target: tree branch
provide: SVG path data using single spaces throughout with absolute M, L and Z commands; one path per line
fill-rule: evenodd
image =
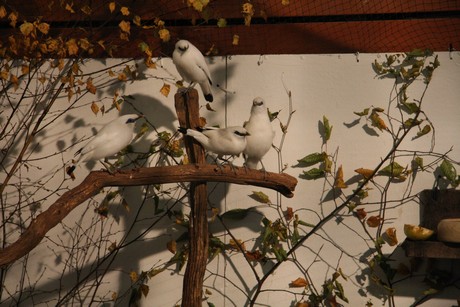
M 105 171 L 92 171 L 79 185 L 63 194 L 60 198 L 45 211 L 40 214 L 32 222 L 17 241 L 0 251 L 0 266 L 8 265 L 24 256 L 39 244 L 48 231 L 58 224 L 76 207 L 91 197 L 99 193 L 101 188 L 111 186 L 133 186 L 180 182 L 196 182 L 203 181 L 226 182 L 244 185 L 253 185 L 275 190 L 288 197 L 292 197 L 297 181 L 294 177 L 286 174 L 273 173 L 235 167 L 235 171 L 229 167 L 220 168 L 215 165 L 203 164 L 190 164 L 186 165 L 144 168 L 122 171 L 112 175 Z

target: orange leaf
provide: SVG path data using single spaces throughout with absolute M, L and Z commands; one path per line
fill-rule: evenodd
M 260 261 L 264 258 L 262 254 L 259 250 L 255 250 L 254 252 L 247 251 L 246 254 L 247 259 L 251 261 Z
M 87 15 L 91 15 L 92 11 L 90 7 L 88 5 L 84 5 L 81 9 L 81 11 Z
M 357 209 L 356 212 L 357 217 L 361 220 L 363 220 L 367 215 L 367 211 L 366 213 L 365 209 L 361 208 L 359 209 Z
M 111 13 L 113 13 L 115 9 L 116 5 L 116 3 L 114 2 L 110 2 L 109 5 L 109 9 Z
M 374 171 L 370 169 L 358 168 L 359 169 L 355 169 L 355 172 L 361 175 L 365 178 L 370 178 L 372 175 Z
M 161 89 L 160 88 L 160 92 L 163 96 L 168 97 L 168 96 L 170 92 L 170 85 L 165 83 L 164 83 Z
M 100 110 L 98 105 L 94 102 L 92 102 L 91 107 L 92 112 L 93 112 L 96 116 L 99 111 Z
M 367 225 L 372 228 L 375 228 L 379 226 L 382 221 L 382 218 L 379 216 L 370 216 L 366 221 Z
M 119 27 L 122 31 L 126 33 L 130 33 L 130 23 L 131 22 L 127 21 L 122 20 L 119 24 Z
M 47 34 L 48 34 L 50 27 L 48 23 L 46 23 L 42 22 L 44 23 L 39 23 L 37 27 L 38 30 L 42 33 L 46 35 Z
M 149 287 L 147 285 L 143 284 L 141 284 L 140 287 L 140 289 L 142 293 L 145 296 L 143 297 L 147 297 L 147 296 L 149 292 Z
M 73 38 L 66 42 L 67 50 L 69 55 L 77 55 L 79 47 L 78 46 L 75 40 Z
M 170 34 L 169 30 L 162 28 L 164 29 L 160 29 L 158 32 L 160 39 L 164 42 L 168 42 L 170 39 Z
M 293 288 L 298 287 L 304 287 L 308 286 L 308 281 L 305 279 L 300 277 L 295 280 L 290 282 L 289 287 Z
M 133 271 L 131 271 L 129 275 L 130 275 L 130 278 L 132 282 L 136 282 L 138 280 L 138 276 L 137 272 Z
M 172 240 L 167 242 L 167 248 L 171 253 L 175 254 L 177 250 L 177 244 L 175 240 Z
M 129 9 L 128 7 L 122 7 L 121 6 L 120 11 L 124 16 L 128 16 L 130 14 Z
M 8 17 L 10 21 L 10 25 L 13 27 L 15 27 L 18 19 L 18 13 L 14 12 L 11 12 Z
M 133 23 L 138 26 L 140 27 L 141 25 L 141 17 L 137 15 L 136 14 L 133 18 Z
M 385 234 L 383 237 L 386 242 L 391 246 L 398 244 L 398 240 L 396 234 L 396 229 L 393 227 L 389 227 L 391 228 L 386 229 Z
M 21 73 L 24 74 L 28 74 L 30 69 L 28 65 L 22 65 L 21 68 Z
M 86 88 L 90 93 L 95 94 L 97 89 L 96 88 L 93 84 L 92 82 L 92 78 L 88 78 L 88 79 L 86 83 Z
M 235 34 L 234 33 L 232 41 L 232 45 L 238 45 L 239 43 L 239 35 Z
M 73 2 L 71 5 L 68 3 L 66 3 L 65 9 L 70 12 L 72 13 L 76 13 L 75 12 L 72 7 L 73 6 Z
M 32 32 L 34 30 L 34 26 L 33 24 L 28 22 L 24 22 L 19 28 L 21 32 L 24 36 L 29 36 Z
M 287 207 L 286 214 L 285 212 L 285 216 L 288 222 L 289 221 L 293 218 L 294 215 L 293 210 L 293 208 L 292 207 Z
M 310 306 L 308 302 L 302 301 L 304 302 L 299 302 L 294 306 L 297 307 L 308 307 Z
M 4 18 L 7 14 L 7 12 L 4 6 L 2 6 L 4 5 L 0 6 L 0 18 Z
M 388 129 L 385 123 L 381 117 L 375 112 L 373 112 L 370 116 L 371 121 L 373 126 L 377 127 L 380 131 Z
M 336 174 L 336 178 L 334 186 L 337 188 L 346 188 L 348 187 L 347 184 L 345 184 L 343 177 L 343 169 L 341 164 L 338 169 Z

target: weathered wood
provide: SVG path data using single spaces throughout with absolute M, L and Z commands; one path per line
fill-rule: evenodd
M 49 230 L 59 223 L 75 208 L 91 197 L 99 193 L 101 188 L 111 186 L 133 186 L 179 182 L 211 181 L 224 182 L 229 182 L 237 184 L 254 185 L 277 190 L 290 198 L 298 180 L 286 174 L 267 173 L 264 179 L 263 172 L 241 168 L 236 168 L 236 173 L 229 168 L 218 169 L 215 165 L 200 164 L 198 165 L 185 165 L 161 167 L 145 168 L 123 171 L 112 175 L 104 171 L 93 171 L 78 185 L 65 193 L 45 211 L 38 215 L 30 224 L 18 240 L 0 251 L 0 267 L 11 263 L 21 258 L 38 245 Z
M 208 256 L 208 235 L 207 208 L 207 185 L 206 181 L 198 181 L 190 183 L 189 199 L 190 209 L 189 244 L 188 259 L 183 281 L 182 302 L 182 306 L 187 307 L 202 307 L 202 294 L 203 284 Z M 175 96 L 175 107 L 180 126 L 189 128 L 200 126 L 199 105 L 198 93 L 196 89 L 191 89 L 184 93 L 177 93 Z M 187 154 L 191 163 L 205 163 L 206 159 L 205 152 L 202 146 L 191 137 L 185 137 L 185 146 Z
M 420 225 L 436 232 L 438 223 L 443 219 L 450 218 L 460 218 L 460 191 L 456 190 L 425 190 L 420 193 Z M 426 241 L 414 241 L 407 239 L 403 242 L 402 246 L 406 252 L 406 256 L 415 257 L 438 258 L 460 259 L 460 244 L 440 242 L 436 240 L 436 233 L 433 237 Z

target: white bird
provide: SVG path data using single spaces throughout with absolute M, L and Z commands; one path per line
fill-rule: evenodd
M 202 144 L 203 147 L 208 151 L 217 155 L 219 159 L 226 155 L 236 156 L 242 153 L 246 146 L 246 138 L 249 134 L 245 128 L 240 126 L 231 126 L 233 127 L 221 128 L 213 128 L 209 127 L 201 129 L 202 131 L 180 127 L 179 131 L 184 134 L 192 137 Z
M 175 47 L 172 58 L 177 70 L 182 78 L 186 81 L 190 83 L 190 87 L 193 87 L 195 83 L 199 84 L 207 101 L 212 102 L 213 100 L 213 96 L 211 90 L 212 83 L 209 69 L 202 53 L 192 44 L 186 40 L 179 40 L 175 45 Z
M 78 162 L 83 161 L 98 160 L 109 157 L 114 155 L 131 143 L 134 137 L 134 128 L 136 120 L 144 116 L 135 114 L 134 114 L 128 114 L 119 117 L 106 125 L 83 147 L 76 152 L 74 156 L 81 155 L 74 161 L 74 165 L 68 169 L 67 173 L 70 175 L 74 170 Z
M 246 139 L 247 141 L 247 145 L 243 153 L 245 160 L 245 165 L 252 169 L 257 169 L 259 162 L 260 162 L 265 170 L 262 161 L 263 156 L 268 152 L 272 145 L 275 133 L 272 127 L 263 98 L 257 97 L 253 100 L 253 106 L 252 104 L 249 120 L 244 125 L 244 126 L 250 135 Z

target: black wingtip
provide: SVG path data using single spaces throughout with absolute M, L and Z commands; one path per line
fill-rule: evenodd
M 68 168 L 66 173 L 70 176 L 71 176 L 76 167 L 74 164 L 73 166 L 72 166 Z
M 187 128 L 181 127 L 180 128 L 179 126 L 178 131 L 183 134 L 187 134 Z
M 206 100 L 206 101 L 211 102 L 213 102 L 213 95 L 211 94 L 208 94 L 204 95 L 204 96 Z

